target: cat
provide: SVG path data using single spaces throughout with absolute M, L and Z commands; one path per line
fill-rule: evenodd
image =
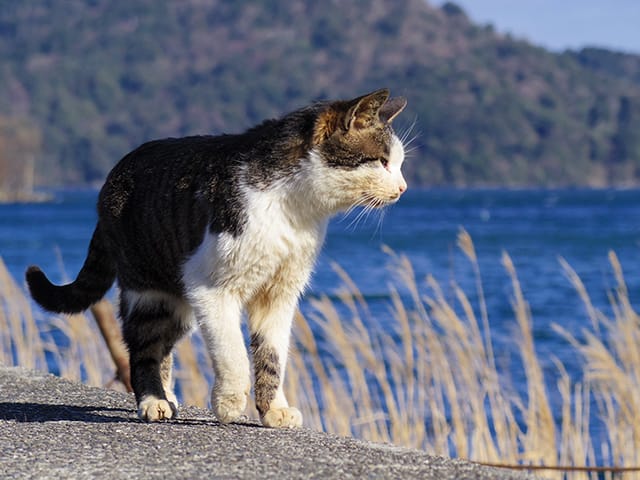
M 45 310 L 61 313 L 81 312 L 102 298 L 117 278 L 120 292 L 120 313 L 123 334 L 130 356 L 130 374 L 140 419 L 150 422 L 176 417 L 178 403 L 172 389 L 172 347 L 198 323 L 214 366 L 215 380 L 210 402 L 218 420 L 224 424 L 238 419 L 245 410 L 251 385 L 251 366 L 241 327 L 242 311 L 247 311 L 254 376 L 255 403 L 264 427 L 299 427 L 302 423 L 301 412 L 288 404 L 282 389 L 291 327 L 298 300 L 309 279 L 331 215 L 356 207 L 377 208 L 396 202 L 408 187 L 400 170 L 406 153 L 390 122 L 407 106 L 404 97 L 390 98 L 386 88 L 350 100 L 322 101 L 261 124 L 241 134 L 162 139 L 145 143 L 125 156 L 109 173 L 98 198 L 98 219 L 85 262 L 74 282 L 56 287 L 36 265 L 28 268 L 25 276 L 32 296 Z

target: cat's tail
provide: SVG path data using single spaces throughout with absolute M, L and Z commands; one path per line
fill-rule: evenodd
M 116 266 L 111 253 L 108 249 L 104 235 L 98 222 L 89 246 L 87 257 L 75 281 L 67 285 L 57 286 L 51 283 L 42 270 L 37 266 L 30 266 L 26 272 L 26 280 L 33 299 L 45 309 L 52 312 L 61 313 L 78 313 L 85 310 L 102 298 L 114 282 L 116 275 Z

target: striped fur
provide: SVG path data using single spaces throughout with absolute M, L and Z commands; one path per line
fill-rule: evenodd
M 266 343 L 259 333 L 251 336 L 251 349 L 253 356 L 253 362 L 255 374 L 255 381 L 254 386 L 256 407 L 262 418 L 265 415 L 274 399 L 281 380 L 280 371 L 280 363 L 277 351 Z

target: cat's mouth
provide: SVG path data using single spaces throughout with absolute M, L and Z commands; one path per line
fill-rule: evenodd
M 393 197 L 387 200 L 385 206 L 390 205 L 395 203 L 401 198 L 401 194 L 398 194 Z
M 371 207 L 379 209 L 384 208 L 393 204 L 397 202 L 400 198 L 402 196 L 400 192 L 397 195 L 391 196 L 380 198 L 380 197 L 373 199 L 370 203 Z

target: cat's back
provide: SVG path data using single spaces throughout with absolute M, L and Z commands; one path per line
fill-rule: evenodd
M 196 171 L 219 172 L 224 165 L 221 159 L 221 151 L 225 150 L 226 136 L 192 136 L 179 138 L 168 138 L 150 141 L 141 145 L 124 156 L 113 168 L 107 177 L 103 190 L 108 191 L 120 188 L 125 185 L 130 188 L 139 189 L 147 184 L 153 184 L 157 185 L 164 180 L 171 181 L 182 178 Z
M 143 144 L 123 157 L 110 172 L 100 193 L 98 208 L 101 219 L 116 219 L 135 213 L 145 215 L 150 213 L 149 209 L 168 213 L 186 203 L 193 207 L 199 201 L 210 203 L 223 198 L 229 186 L 233 184 L 234 169 L 238 164 L 232 152 L 233 139 L 228 136 L 192 136 L 180 138 L 169 138 L 151 141 Z

